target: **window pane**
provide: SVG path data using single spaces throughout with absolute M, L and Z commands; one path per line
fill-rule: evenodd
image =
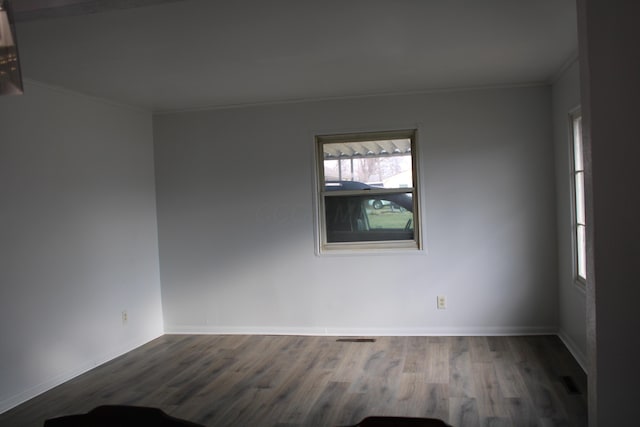
M 411 140 L 407 138 L 399 139 L 373 141 L 326 143 L 322 144 L 322 148 L 324 157 L 323 168 L 325 182 L 348 181 L 355 181 L 368 184 L 375 187 L 394 188 L 413 188 L 411 148 Z
M 576 219 L 576 223 L 584 225 L 585 223 L 585 209 L 584 186 L 584 172 L 577 172 L 575 175 L 575 203 Z
M 320 251 L 355 250 L 420 249 L 420 227 L 416 210 L 417 178 L 414 168 L 416 164 L 415 153 L 416 129 L 406 129 L 375 132 L 368 132 L 317 136 L 318 171 L 320 175 L 318 192 L 320 211 Z
M 394 194 L 374 195 L 325 196 L 325 217 L 328 243 L 343 242 L 359 242 L 405 240 L 414 240 L 414 221 L 412 193 L 394 193 Z
M 574 171 L 580 171 L 584 169 L 583 160 L 583 152 L 582 135 L 581 116 L 574 118 L 573 123 L 574 160 Z
M 577 240 L 576 238 L 577 246 L 576 248 L 577 252 L 577 270 L 578 276 L 584 280 L 586 280 L 586 237 L 585 226 L 579 225 L 577 228 Z

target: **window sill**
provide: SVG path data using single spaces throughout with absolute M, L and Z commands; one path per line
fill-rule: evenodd
M 318 251 L 318 255 L 322 256 L 329 255 L 364 255 L 387 254 L 423 254 L 426 252 L 416 241 L 402 241 L 394 242 L 386 241 L 384 242 L 340 243 L 331 243 L 323 245 Z

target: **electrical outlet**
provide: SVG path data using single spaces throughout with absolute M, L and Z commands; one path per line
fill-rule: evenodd
M 123 310 L 121 314 L 122 322 L 123 326 L 127 324 L 128 320 L 128 314 L 126 310 Z
M 438 296 L 437 299 L 437 308 L 440 310 L 446 309 L 446 297 L 444 296 Z

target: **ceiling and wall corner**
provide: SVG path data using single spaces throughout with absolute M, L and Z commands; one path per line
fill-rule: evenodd
M 289 0 L 270 2 L 246 0 L 119 1 L 109 0 L 23 0 L 16 3 L 24 76 L 41 82 L 148 109 L 153 112 L 390 94 L 400 94 L 466 88 L 548 83 L 577 51 L 575 7 L 573 0 L 543 0 L 524 2 L 505 0 L 466 1 L 432 0 L 419 2 L 375 0 L 304 2 Z

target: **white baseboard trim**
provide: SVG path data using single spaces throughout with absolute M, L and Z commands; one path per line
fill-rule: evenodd
M 165 333 L 174 335 L 181 334 L 207 334 L 230 335 L 296 335 L 319 336 L 503 336 L 526 335 L 557 335 L 557 328 L 545 326 L 541 327 L 435 327 L 407 328 L 386 328 L 382 327 L 374 328 L 319 327 L 274 327 L 240 326 L 187 325 L 165 325 Z
M 558 336 L 581 367 L 586 374 L 588 374 L 587 363 L 587 359 L 585 353 L 577 346 L 575 342 L 564 330 L 560 329 L 557 333 Z
M 117 349 L 102 356 L 89 361 L 75 369 L 57 375 L 45 381 L 6 399 L 0 401 L 0 414 L 5 412 L 47 391 L 95 368 L 133 350 L 163 335 L 162 333 L 151 337 L 125 343 Z

